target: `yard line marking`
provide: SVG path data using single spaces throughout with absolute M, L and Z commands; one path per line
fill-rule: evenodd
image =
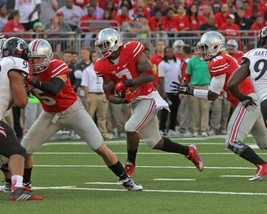
M 33 154 L 40 155 L 96 155 L 96 153 L 94 152 L 36 152 Z M 171 156 L 169 155 L 177 156 L 177 153 L 173 153 L 155 152 L 138 152 L 138 155 L 166 155 Z M 201 152 L 198 154 L 203 155 L 232 155 L 234 156 L 235 154 L 229 151 L 230 152 L 215 152 L 211 153 Z M 125 155 L 128 153 L 126 152 L 116 152 L 117 155 Z M 256 154 L 263 155 L 267 155 L 267 152 L 263 153 L 258 153 Z
M 250 178 L 253 176 L 249 175 L 220 175 L 220 177 L 229 178 Z
M 196 181 L 196 179 L 180 179 L 166 178 L 156 178 L 152 180 L 159 181 Z
M 145 189 L 139 192 L 140 195 L 143 192 L 162 193 L 180 193 L 199 194 L 205 194 L 224 195 L 237 195 L 256 196 L 267 196 L 267 193 L 246 192 L 230 192 L 212 191 L 208 191 L 188 190 L 165 190 L 149 189 Z M 116 192 L 129 191 L 125 189 L 118 189 L 98 188 L 87 188 L 71 187 L 63 186 L 61 187 L 33 187 L 33 190 L 38 190 L 49 189 L 54 190 L 52 189 L 61 190 L 78 190 L 97 191 L 111 191 Z
M 54 165 L 44 165 L 46 164 L 41 165 L 37 164 L 38 165 L 34 165 L 34 167 L 40 167 L 57 168 L 64 168 L 68 167 L 73 168 L 77 167 L 82 168 L 107 168 L 107 166 L 105 165 L 68 165 L 64 164 L 60 165 L 52 164 Z M 139 166 L 138 164 L 138 168 L 153 168 L 160 169 L 158 168 L 169 169 L 195 169 L 195 167 L 193 166 Z M 252 169 L 255 170 L 255 167 L 225 167 L 209 166 L 205 166 L 205 169 L 214 169 L 223 170 L 227 169 L 248 170 Z
M 86 182 L 83 184 L 89 184 L 89 185 L 93 184 L 94 186 L 94 184 L 97 185 L 123 185 L 119 182 Z

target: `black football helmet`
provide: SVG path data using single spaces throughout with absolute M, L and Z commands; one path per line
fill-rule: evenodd
M 2 46 L 1 51 L 3 57 L 12 56 L 24 59 L 24 60 L 28 60 L 29 52 L 28 44 L 22 39 L 20 38 L 14 37 L 10 37 L 12 38 L 7 39 Z
M 258 34 L 258 38 L 257 47 L 261 48 L 259 47 L 267 48 L 267 26 L 265 27 L 264 27 L 260 30 Z

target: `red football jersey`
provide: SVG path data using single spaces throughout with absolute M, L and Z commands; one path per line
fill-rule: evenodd
M 122 46 L 121 48 L 120 46 L 120 53 L 119 60 L 118 64 L 113 64 L 108 58 L 97 60 L 95 64 L 94 63 L 94 68 L 98 75 L 101 76 L 106 79 L 113 80 L 115 84 L 119 82 L 127 79 L 131 79 L 135 78 L 141 74 L 138 71 L 136 66 L 136 62 L 138 58 L 144 51 L 144 47 L 140 42 L 136 41 L 130 41 Z M 138 96 L 145 96 L 152 92 L 156 90 L 153 84 L 153 82 L 150 82 L 143 85 L 139 86 L 140 90 L 138 93 Z
M 209 63 L 209 70 L 212 77 L 217 76 L 224 74 L 226 74 L 225 82 L 224 85 L 223 89 L 226 93 L 226 98 L 235 106 L 237 106 L 240 101 L 232 95 L 226 85 L 227 82 L 231 75 L 239 66 L 237 60 L 235 59 L 231 56 L 227 54 L 219 54 L 219 55 L 213 58 Z M 240 84 L 239 87 L 242 93 L 246 95 L 254 92 L 254 89 L 252 84 L 249 78 L 248 78 Z
M 38 76 L 38 80 L 39 80 L 43 82 L 48 82 L 53 78 L 57 76 L 67 74 L 68 78 L 65 82 L 64 87 L 56 96 L 50 95 L 36 88 L 32 89 L 35 96 L 39 99 L 44 110 L 44 111 L 49 112 L 60 112 L 65 110 L 69 108 L 77 99 L 77 95 L 74 91 L 70 83 L 69 72 L 68 66 L 62 61 L 57 59 L 52 59 L 47 69 L 42 73 Z

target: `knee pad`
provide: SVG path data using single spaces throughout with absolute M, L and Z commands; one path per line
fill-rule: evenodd
M 235 141 L 233 142 L 229 142 L 227 146 L 227 148 L 234 152 L 234 153 L 239 155 L 240 156 L 248 147 L 248 146 L 240 141 Z

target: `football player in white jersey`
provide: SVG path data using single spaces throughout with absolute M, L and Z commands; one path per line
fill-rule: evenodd
M 244 99 L 244 95 L 240 91 L 238 86 L 242 82 L 248 77 L 250 76 L 253 85 L 260 102 L 260 106 L 264 121 L 266 128 L 267 126 L 267 69 L 267 26 L 259 30 L 258 37 L 258 41 L 257 46 L 259 48 L 253 49 L 245 54 L 242 59 L 241 67 L 239 68 L 233 73 L 228 82 L 227 85 L 232 94 L 240 100 Z M 248 96 L 247 101 L 249 105 L 253 104 L 252 98 Z
M 32 195 L 23 189 L 23 180 L 24 162 L 26 154 L 26 150 L 21 146 L 12 128 L 3 121 L 4 115 L 7 110 L 13 106 L 17 106 L 21 108 L 25 107 L 28 101 L 27 94 L 24 85 L 24 78 L 29 74 L 28 57 L 28 46 L 26 42 L 19 38 L 14 37 L 7 39 L 1 48 L 2 58 L 0 61 L 0 154 L 8 158 L 8 169 L 11 174 L 11 193 L 9 199 L 11 201 L 43 200 L 43 196 Z

